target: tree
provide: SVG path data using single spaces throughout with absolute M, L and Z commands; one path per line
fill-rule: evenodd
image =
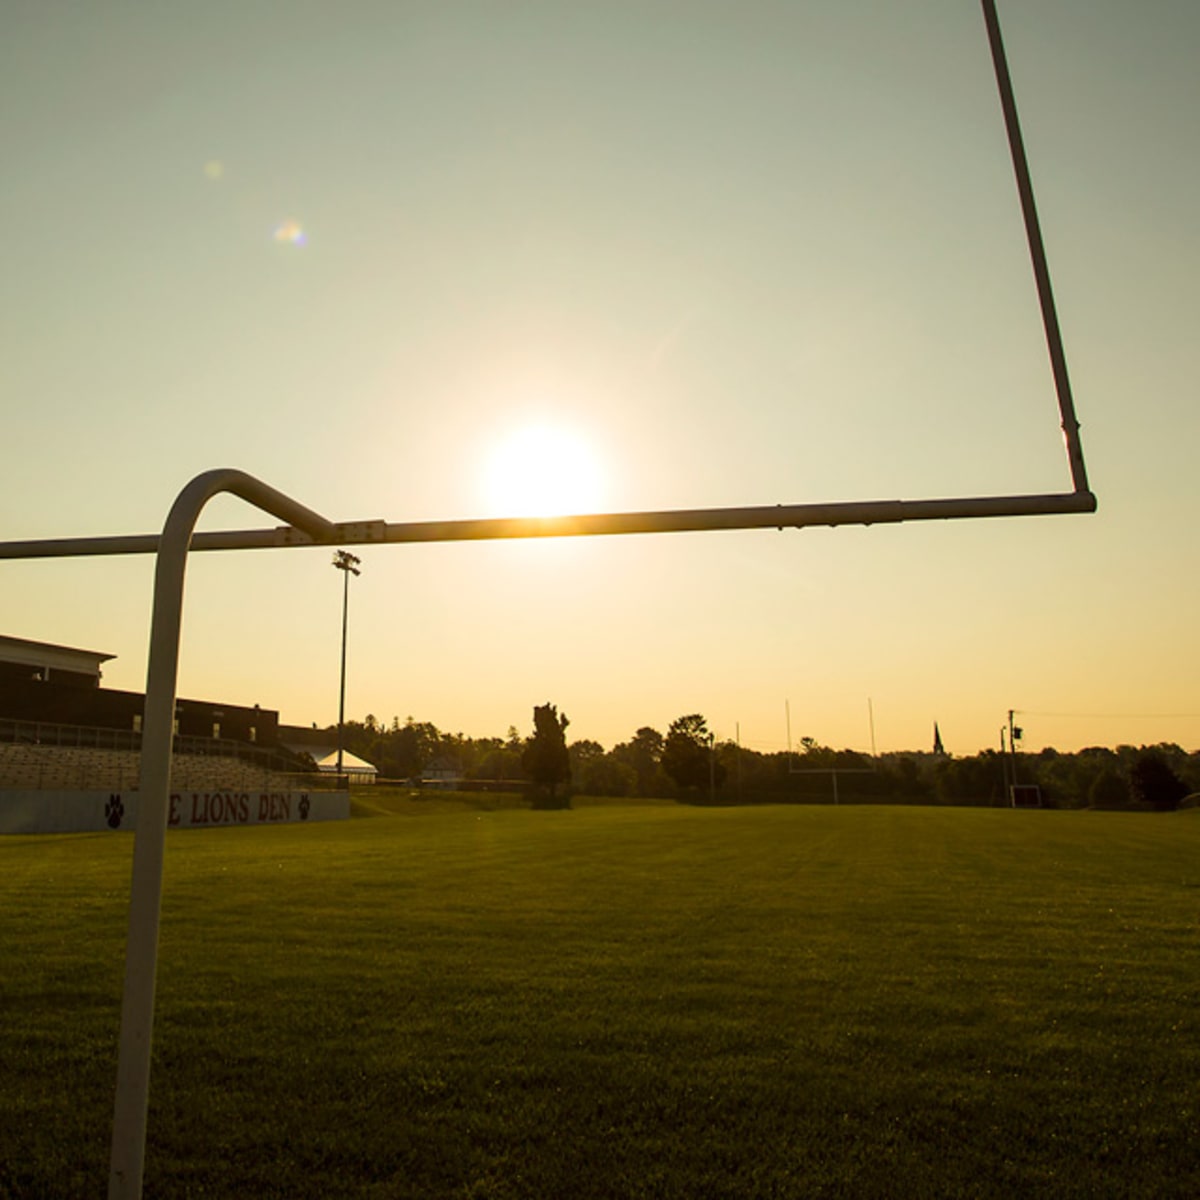
M 1129 787 L 1118 771 L 1107 766 L 1095 777 L 1090 786 L 1087 799 L 1093 808 L 1104 809 L 1116 809 L 1128 807 L 1129 798 Z
M 1172 768 L 1162 753 L 1156 749 L 1141 751 L 1134 760 L 1129 775 L 1130 790 L 1137 803 L 1159 811 L 1172 811 L 1178 808 L 1181 801 L 1188 793 L 1188 787 Z
M 927 764 L 927 770 L 910 758 L 902 760 L 905 765 L 897 763 L 897 775 L 902 792 L 917 797 L 922 796 L 931 781 L 936 798 L 943 803 L 997 803 L 1003 799 L 1003 771 L 997 755 L 993 750 L 972 757 L 936 758 Z
M 515 747 L 510 740 L 505 742 L 498 738 L 484 740 L 473 739 L 480 756 L 470 773 L 470 777 L 490 783 L 521 780 L 524 774 L 522 767 L 522 749 L 519 744 Z
M 572 743 L 568 748 L 568 754 L 572 778 L 578 780 L 586 766 L 604 757 L 605 753 L 603 746 L 599 743 L 588 739 L 582 739 Z
M 725 767 L 713 760 L 713 735 L 709 732 L 705 718 L 700 714 L 690 714 L 676 719 L 669 728 L 662 755 L 662 767 L 679 788 L 700 789 L 718 785 L 724 780 Z
M 635 792 L 640 797 L 662 796 L 670 794 L 670 783 L 661 767 L 664 739 L 661 733 L 651 727 L 640 727 L 629 741 L 614 746 L 611 755 L 617 762 L 632 769 L 637 777 Z
M 402 727 L 396 718 L 386 738 L 387 750 L 385 761 L 387 774 L 394 778 L 405 779 L 417 779 L 426 765 L 438 755 L 441 733 L 433 724 L 426 722 L 416 722 L 410 715 Z
M 564 792 L 560 798 L 559 787 L 570 780 L 570 762 L 565 740 L 565 730 L 570 722 L 564 713 L 560 718 L 554 705 L 548 704 L 533 707 L 534 733 L 526 745 L 522 758 L 522 766 L 534 786 L 534 808 L 570 808 L 569 796 Z
M 584 795 L 625 797 L 636 794 L 638 783 L 636 770 L 610 755 L 585 761 L 580 774 L 572 774 L 575 785 Z

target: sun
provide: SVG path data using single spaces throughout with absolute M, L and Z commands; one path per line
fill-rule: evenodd
M 510 434 L 497 444 L 489 455 L 482 478 L 483 498 L 490 513 L 502 516 L 550 516 L 595 511 L 603 495 L 602 474 L 595 452 L 583 437 L 566 429 L 537 425 L 522 428 Z

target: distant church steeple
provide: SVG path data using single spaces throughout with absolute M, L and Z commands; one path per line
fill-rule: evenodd
M 938 725 L 935 720 L 934 729 L 933 754 L 941 756 L 946 754 L 945 752 Z

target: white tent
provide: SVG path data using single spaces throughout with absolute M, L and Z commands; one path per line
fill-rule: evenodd
M 378 774 L 376 766 L 343 749 L 342 756 L 342 773 L 354 781 L 360 783 L 374 783 Z M 336 749 L 329 752 L 314 757 L 318 771 L 324 774 L 337 774 L 338 753 Z
M 285 749 L 295 754 L 311 758 L 320 773 L 336 775 L 338 754 L 336 747 L 315 742 L 292 740 L 285 737 L 280 740 Z M 342 755 L 343 773 L 357 782 L 374 783 L 379 773 L 377 767 L 344 749 Z

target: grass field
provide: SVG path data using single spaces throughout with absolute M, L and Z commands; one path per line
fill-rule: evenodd
M 553 813 L 420 803 L 381 796 L 358 809 L 375 817 L 315 826 L 188 831 L 169 834 L 146 1179 L 147 1197 L 407 1197 L 1200 1196 L 1200 812 L 1157 815 L 863 807 L 698 808 L 606 805 Z M 0 838 L 0 1198 L 98 1196 L 105 1189 L 131 843 L 127 834 Z

